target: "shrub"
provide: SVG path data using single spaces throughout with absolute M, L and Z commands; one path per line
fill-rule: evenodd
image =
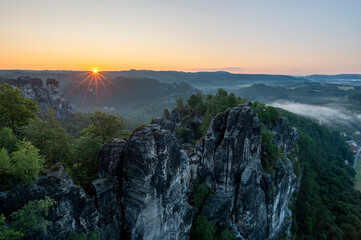
M 163 114 L 163 115 L 167 120 L 169 117 L 170 113 L 168 109 L 164 109 Z
M 6 223 L 6 219 L 4 215 L 2 213 L 0 216 L 0 240 L 14 240 L 22 238 L 24 235 L 20 232 L 14 230 L 9 227 Z
M 49 208 L 56 203 L 54 200 L 49 197 L 45 197 L 45 199 L 39 200 L 30 201 L 23 207 L 19 211 L 14 212 L 10 215 L 11 219 L 12 219 L 10 225 L 13 230 L 20 232 L 24 234 L 29 231 L 34 231 L 38 229 L 46 229 L 46 227 L 52 223 L 44 219 L 44 217 L 48 216 L 49 212 Z
M 265 169 L 265 171 L 269 173 L 273 167 L 274 163 L 279 159 L 281 155 L 280 150 L 276 144 L 275 145 L 274 140 L 272 132 L 268 130 L 262 125 L 261 128 L 262 141 L 261 146 L 261 158 L 263 169 Z
M 207 196 L 208 196 L 209 192 L 208 188 L 205 183 L 203 183 L 199 185 L 196 192 L 193 195 L 191 199 L 191 203 L 198 208 L 200 208 L 204 201 Z
M 101 138 L 103 143 L 107 142 L 122 134 L 122 132 L 124 129 L 124 122 L 123 120 L 118 118 L 117 116 L 98 111 L 96 111 L 88 117 L 90 119 L 92 124 L 87 128 L 82 131 L 82 135 L 89 135 L 93 137 L 99 137 Z
M 221 232 L 220 240 L 234 240 L 236 239 L 235 236 L 230 233 L 229 230 L 226 229 Z
M 95 231 L 93 231 L 87 234 L 83 233 L 77 234 L 79 233 L 74 232 L 69 235 L 69 240 L 95 240 L 99 239 L 99 233 Z
M 5 127 L 0 130 L 0 149 L 3 148 L 4 148 L 10 153 L 11 153 L 16 150 L 16 145 L 18 141 L 17 137 L 14 135 L 12 129 L 7 127 Z
M 264 124 L 265 125 L 273 125 L 279 121 L 280 117 L 280 116 L 276 108 L 268 106 L 267 106 L 264 104 L 256 101 L 252 103 L 252 108 L 257 114 L 260 120 L 260 122 Z
M 197 217 L 192 226 L 190 234 L 190 239 L 193 240 L 216 240 L 215 233 L 216 233 L 216 229 L 215 224 L 209 221 L 208 220 L 206 216 L 201 216 L 201 215 Z
M 55 112 L 53 109 L 49 108 L 47 113 L 42 115 L 43 120 L 39 118 L 31 119 L 28 125 L 24 128 L 23 133 L 27 140 L 31 141 L 34 146 L 40 150 L 40 154 L 44 156 L 47 164 L 48 165 L 54 164 L 58 162 L 64 162 L 68 161 L 71 157 L 71 150 L 70 141 L 72 140 L 72 136 L 66 133 L 66 131 L 58 122 L 55 118 Z
M 178 139 L 183 139 L 183 141 L 188 143 L 191 142 L 193 133 L 191 129 L 185 127 L 181 127 L 179 128 L 175 128 L 175 132 Z
M 67 165 L 74 182 L 79 185 L 86 189 L 91 182 L 97 178 L 97 161 L 98 153 L 103 145 L 100 137 L 93 138 L 89 136 L 83 136 L 78 139 L 76 139 L 73 146 L 74 152 L 74 157 L 71 162 L 68 162 Z
M 33 146 L 30 142 L 24 140 L 24 141 L 19 142 L 18 146 L 19 150 L 11 154 L 11 166 L 7 173 L 11 175 L 16 180 L 22 183 L 30 184 L 30 183 L 34 182 L 37 177 L 43 166 L 44 160 L 39 154 L 39 150 Z
M 7 174 L 9 174 L 9 172 L 12 166 L 11 165 L 10 156 L 9 158 L 8 153 L 6 149 L 2 148 L 0 151 L 0 177 L 1 175 L 3 176 Z
M 28 120 L 35 117 L 39 109 L 38 105 L 35 101 L 31 99 L 27 99 L 21 95 L 21 91 L 19 88 L 11 86 L 7 84 L 0 84 L 0 126 L 12 128 L 14 130 L 18 130 L 18 128 L 27 124 Z

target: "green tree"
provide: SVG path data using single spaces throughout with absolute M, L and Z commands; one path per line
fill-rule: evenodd
M 214 116 L 212 114 L 210 109 L 207 109 L 207 110 L 203 118 L 203 120 L 200 127 L 200 132 L 201 130 L 202 135 L 205 135 L 208 130 L 210 124 Z
M 87 128 L 82 131 L 82 135 L 89 135 L 95 137 L 99 137 L 101 138 L 103 143 L 104 143 L 111 140 L 116 137 L 120 136 L 124 130 L 124 121 L 116 116 L 109 114 L 104 113 L 97 110 L 89 117 L 90 119 L 92 124 Z
M 21 96 L 21 91 L 19 88 L 11 86 L 7 84 L 0 84 L 0 127 L 9 127 L 17 131 L 19 127 L 26 125 L 30 118 L 34 118 L 39 110 L 38 104 L 34 100 L 30 99 L 26 99 L 25 97 Z
M 209 94 L 206 99 L 204 105 L 205 105 L 204 116 L 200 129 L 202 134 L 204 135 L 207 131 L 212 119 L 218 114 L 218 113 L 223 112 L 229 108 L 233 108 L 239 104 L 243 104 L 247 101 L 246 99 L 238 98 L 232 93 L 228 95 L 226 91 L 222 89 L 218 89 L 216 94 L 214 95 Z
M 261 144 L 261 158 L 263 169 L 265 169 L 265 171 L 269 173 L 272 169 L 275 162 L 281 158 L 281 154 L 280 150 L 276 144 L 274 142 L 274 138 L 272 132 L 266 129 L 262 123 L 261 130 L 262 141 Z
M 14 135 L 12 129 L 7 127 L 3 127 L 5 128 L 0 129 L 0 149 L 3 148 L 4 148 L 10 153 L 16 150 L 16 145 L 18 141 L 17 137 Z
M 69 235 L 69 240 L 95 240 L 99 239 L 99 233 L 95 231 L 93 231 L 87 234 L 83 233 L 77 234 L 79 233 L 74 232 Z
M 0 150 L 0 191 L 4 191 L 8 190 L 12 188 L 12 186 L 9 181 L 11 178 L 10 171 L 12 167 L 11 161 L 7 151 L 7 150 L 3 148 L 1 149 Z
M 71 141 L 73 138 L 71 135 L 67 134 L 65 129 L 58 122 L 55 117 L 55 112 L 53 109 L 49 108 L 46 114 L 41 114 L 43 120 L 39 118 L 35 118 L 30 120 L 28 125 L 24 128 L 22 132 L 26 139 L 32 142 L 34 146 L 40 149 L 40 154 L 45 157 L 46 163 L 47 165 L 54 164 L 58 162 L 66 163 L 68 161 L 72 158 Z
M 190 239 L 193 240 L 216 240 L 215 233 L 216 233 L 216 229 L 215 224 L 209 221 L 208 220 L 206 216 L 199 215 L 201 216 L 198 216 L 192 226 L 190 234 Z
M 94 138 L 88 135 L 79 138 L 75 140 L 73 147 L 74 151 L 73 158 L 72 162 L 67 163 L 68 169 L 69 170 L 74 182 L 79 185 L 86 189 L 92 181 L 97 178 L 97 162 L 98 154 L 102 146 L 102 140 L 99 136 Z
M 39 154 L 39 150 L 33 146 L 30 142 L 24 140 L 18 143 L 18 151 L 13 152 L 10 159 L 11 165 L 10 169 L 7 171 L 13 178 L 21 183 L 29 184 L 34 182 L 43 166 L 44 160 Z
M 262 124 L 263 123 L 265 125 L 273 125 L 280 120 L 280 116 L 277 109 L 273 107 L 267 106 L 263 103 L 257 102 L 257 101 L 252 103 L 252 108 L 257 114 Z
M 6 223 L 6 219 L 4 215 L 2 213 L 0 216 L 0 240 L 14 240 L 22 238 L 24 236 L 21 232 L 17 231 L 14 230 L 9 227 Z
M 1 150 L 0 148 L 0 176 L 4 176 L 4 175 L 8 174 L 12 166 L 11 163 L 10 158 L 6 149 L 2 148 Z
M 23 207 L 19 211 L 14 212 L 10 215 L 11 221 L 10 225 L 12 229 L 25 235 L 29 231 L 34 231 L 38 229 L 45 229 L 52 223 L 48 221 L 43 218 L 49 215 L 49 208 L 55 204 L 55 200 L 54 200 L 49 197 L 45 197 L 45 199 L 39 200 L 30 201 Z
M 83 129 L 87 128 L 91 123 L 90 119 L 89 118 L 90 114 L 88 113 L 74 112 L 76 113 L 71 114 L 71 115 L 59 120 L 61 125 L 65 128 L 68 133 L 75 137 L 80 137 L 81 134 L 80 133 Z
M 184 107 L 184 103 L 182 98 L 178 98 L 176 101 L 176 106 L 179 108 L 183 108 Z
M 169 117 L 170 113 L 168 109 L 164 109 L 163 114 L 163 115 L 167 120 Z
M 203 95 L 199 92 L 196 94 L 194 94 L 190 96 L 187 100 L 187 105 L 192 109 L 201 109 L 203 105 Z
M 235 236 L 230 233 L 229 230 L 226 229 L 221 232 L 220 240 L 234 240 L 236 239 Z
M 196 192 L 193 195 L 191 201 L 197 208 L 200 208 L 208 194 L 209 194 L 209 192 L 208 188 L 205 183 L 203 183 L 199 185 Z

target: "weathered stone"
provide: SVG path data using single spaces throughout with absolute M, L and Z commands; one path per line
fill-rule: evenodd
M 298 133 L 296 129 L 294 128 L 290 128 L 286 120 L 287 119 L 281 118 L 281 121 L 277 122 L 274 126 L 266 127 L 272 132 L 274 136 L 274 140 L 277 144 L 279 148 L 283 149 L 285 154 L 289 154 L 293 149 L 294 146 L 293 146 L 298 137 Z
M 281 227 L 286 226 L 288 231 L 291 223 L 290 212 L 288 208 L 288 203 L 295 187 L 295 178 L 290 161 L 286 168 L 282 161 L 278 162 L 275 172 L 276 177 L 272 179 L 261 167 L 260 151 L 261 145 L 261 135 L 259 121 L 248 103 L 228 110 L 216 116 L 212 121 L 205 138 L 203 157 L 202 163 L 203 167 L 203 179 L 214 194 L 207 198 L 202 213 L 217 222 L 228 221 L 236 235 L 245 239 L 276 239 L 275 236 L 279 237 Z M 286 137 L 281 140 L 285 141 Z
M 113 176 L 117 175 L 118 167 L 119 162 L 123 155 L 126 144 L 126 141 L 122 139 L 116 139 L 106 144 L 105 144 L 99 153 L 98 164 L 98 175 L 100 178 L 104 178 L 109 176 Z
M 96 205 L 100 215 L 99 223 L 101 239 L 106 240 L 121 239 L 123 219 L 122 210 L 122 206 L 120 200 L 121 187 L 120 182 L 122 170 L 121 171 L 122 164 L 121 160 L 124 154 L 124 149 L 126 145 L 126 141 L 121 139 L 116 139 L 104 145 L 99 154 L 98 163 L 98 174 L 100 178 L 92 182 L 95 195 Z
M 99 213 L 99 223 L 98 223 L 100 230 L 99 229 L 101 239 L 105 240 L 120 239 L 122 231 L 122 210 L 119 199 L 119 195 L 115 190 L 115 186 L 114 182 L 110 179 L 106 178 L 96 179 L 92 184 L 95 192 L 95 200 L 96 207 Z
M 43 86 L 43 82 L 40 78 L 20 77 L 16 79 L 1 80 L 1 83 L 6 83 L 22 89 L 22 95 L 27 99 L 31 98 L 38 102 L 40 108 L 42 112 L 47 112 L 48 108 L 50 107 L 54 109 L 58 119 L 67 117 L 74 111 L 74 107 L 70 103 L 63 95 L 59 89 L 59 82 L 54 79 L 47 79 L 45 88 Z
M 186 185 L 189 178 L 189 161 L 185 153 L 179 149 L 176 138 L 171 132 L 159 129 L 159 125 L 150 125 L 150 127 L 145 127 L 133 133 L 127 144 L 124 157 L 123 176 L 122 200 L 124 208 L 124 223 L 126 239 L 142 239 L 153 240 L 157 239 L 174 240 L 188 239 L 192 220 L 192 213 L 191 208 L 187 201 L 188 198 Z

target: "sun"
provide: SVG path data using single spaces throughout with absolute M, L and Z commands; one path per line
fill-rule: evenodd
M 106 72 L 100 71 L 97 69 L 93 69 L 93 70 L 86 72 L 78 74 L 81 75 L 86 75 L 84 79 L 83 79 L 78 83 L 69 91 L 67 95 L 71 94 L 75 90 L 82 85 L 86 85 L 86 94 L 91 91 L 92 88 L 94 88 L 97 101 L 98 103 L 98 93 L 99 87 L 104 89 L 108 93 L 108 89 L 107 85 L 111 85 L 112 87 L 119 88 L 112 81 L 105 76 L 104 77 L 105 73 Z

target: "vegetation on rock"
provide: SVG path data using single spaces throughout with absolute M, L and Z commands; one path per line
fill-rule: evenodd
M 0 215 L 0 240 L 19 239 L 25 236 L 27 232 L 31 232 L 35 231 L 39 229 L 45 229 L 52 223 L 44 219 L 49 213 L 49 208 L 55 204 L 56 202 L 52 199 L 46 196 L 45 199 L 39 200 L 29 201 L 27 204 L 17 211 L 11 214 L 9 223 L 6 223 L 6 219 L 4 215 Z

